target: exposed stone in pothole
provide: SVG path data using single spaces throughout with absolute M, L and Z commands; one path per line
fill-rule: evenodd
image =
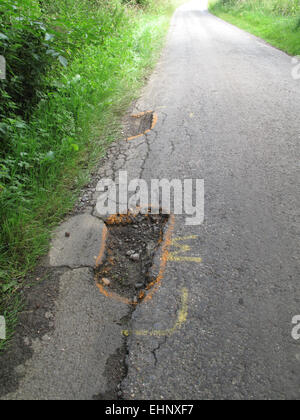
M 96 280 L 98 284 L 127 299 L 134 303 L 137 303 L 144 298 L 146 288 L 152 281 L 151 272 L 154 256 L 160 245 L 163 241 L 164 229 L 169 217 L 168 215 L 157 214 L 143 214 L 139 213 L 120 216 L 111 216 L 106 222 L 108 233 L 106 241 L 106 255 L 100 266 L 96 268 Z

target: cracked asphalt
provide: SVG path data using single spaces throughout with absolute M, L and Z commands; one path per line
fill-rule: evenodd
M 29 315 L 25 314 L 15 340 L 6 356 L 0 356 L 0 399 L 98 399 L 109 398 L 144 399 L 300 399 L 300 342 L 292 338 L 292 318 L 300 313 L 299 260 L 299 129 L 300 83 L 291 77 L 292 66 L 290 57 L 251 35 L 209 14 L 203 0 L 193 0 L 177 10 L 173 18 L 167 42 L 160 61 L 141 97 L 134 106 L 133 113 L 154 110 L 159 117 L 155 129 L 145 136 L 127 142 L 122 139 L 111 146 L 90 188 L 85 191 L 76 213 L 55 232 L 50 253 L 44 262 L 44 269 L 51 272 L 34 298 L 35 311 Z M 173 237 L 188 247 L 173 260 L 169 259 L 163 281 L 152 299 L 131 310 L 127 305 L 101 295 L 95 284 L 93 269 L 101 244 L 102 220 L 95 207 L 99 194 L 96 190 L 97 181 L 104 177 L 116 177 L 119 170 L 127 171 L 129 179 L 141 178 L 149 182 L 153 179 L 205 179 L 205 222 L 199 226 L 186 226 L 184 215 L 176 216 Z M 56 293 L 49 300 L 36 305 L 45 287 L 49 291 L 54 284 Z M 201 258 L 202 262 L 185 260 L 186 256 Z M 31 320 L 32 332 L 23 326 Z M 128 338 L 121 335 L 124 328 L 129 330 Z M 187 298 L 185 310 L 183 306 L 183 290 Z M 171 252 L 180 251 L 172 243 Z

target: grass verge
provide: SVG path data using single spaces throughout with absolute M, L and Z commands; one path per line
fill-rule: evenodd
M 254 0 L 212 0 L 210 3 L 210 11 L 217 16 L 265 40 L 274 46 L 286 52 L 291 55 L 295 56 L 300 54 L 300 2 L 297 0 L 264 0 L 260 1 Z
M 94 43 L 86 44 L 60 73 L 55 75 L 54 83 L 56 87 L 45 95 L 27 123 L 16 120 L 11 137 L 11 151 L 0 164 L 0 213 L 0 315 L 5 315 L 7 326 L 7 340 L 0 340 L 0 351 L 4 349 L 12 336 L 18 320 L 18 312 L 22 305 L 20 291 L 24 285 L 25 276 L 34 269 L 40 257 L 48 252 L 51 231 L 73 207 L 81 189 L 88 181 L 93 167 L 106 150 L 107 145 L 117 137 L 121 118 L 132 100 L 137 97 L 146 77 L 153 68 L 163 45 L 172 12 L 183 0 L 149 1 L 147 7 L 137 7 L 132 5 L 120 6 L 118 28 L 105 38 L 100 45 Z

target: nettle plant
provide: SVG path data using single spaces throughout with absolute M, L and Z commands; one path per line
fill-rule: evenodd
M 1 0 L 0 7 L 0 55 L 5 58 L 6 68 L 6 78 L 0 80 L 0 193 L 2 198 L 4 186 L 13 183 L 14 188 L 19 185 L 19 181 L 24 180 L 26 171 L 36 158 L 36 154 L 29 157 L 28 151 L 19 151 L 21 143 L 26 137 L 26 132 L 32 113 L 42 99 L 47 97 L 47 93 L 50 88 L 51 79 L 48 75 L 60 65 L 67 66 L 67 61 L 61 48 L 56 45 L 55 35 L 48 31 L 47 25 L 40 19 L 41 14 L 37 0 Z M 28 144 L 24 145 L 23 150 L 30 148 Z
M 53 3 L 49 1 L 25 0 L 1 0 L 0 7 L 0 55 L 5 57 L 7 65 L 7 75 L 6 80 L 0 82 L 0 139 L 10 134 L 10 125 L 15 126 L 15 118 L 29 121 L 31 115 L 37 104 L 43 99 L 47 98 L 48 92 L 58 90 L 55 80 L 60 79 L 61 67 L 66 67 L 83 45 L 101 44 L 111 35 L 117 31 L 123 18 L 123 10 L 117 6 L 98 9 L 96 2 L 94 15 L 90 9 L 94 3 L 88 3 L 75 0 L 70 4 L 60 0 Z M 0 146 L 0 155 L 4 147 L 3 142 Z M 82 10 L 86 7 L 86 13 Z
M 56 58 L 65 66 L 67 62 L 61 51 L 53 47 L 54 35 L 48 32 L 44 23 L 38 20 L 38 8 L 35 1 L 25 1 L 2 0 L 0 7 L 0 55 L 4 56 L 6 60 L 6 80 L 1 82 L 0 113 L 0 119 L 14 115 L 18 115 L 26 119 L 32 110 L 39 101 L 47 88 L 47 82 L 46 74 Z
M 72 73 L 72 62 L 80 57 L 85 46 L 105 49 L 107 40 L 120 33 L 126 22 L 124 8 L 121 9 L 119 0 L 106 1 L 102 0 L 81 1 L 77 0 L 68 1 L 64 0 L 0 0 L 0 55 L 4 56 L 7 64 L 6 79 L 0 81 L 0 200 L 5 198 L 4 192 L 11 188 L 20 188 L 27 183 L 26 177 L 51 166 L 57 165 L 66 155 L 77 152 L 79 148 L 76 136 L 76 129 L 81 107 L 81 99 L 85 94 L 81 89 L 80 75 Z

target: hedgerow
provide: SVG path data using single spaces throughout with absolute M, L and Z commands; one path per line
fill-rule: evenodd
M 174 5 L 183 0 L 143 0 L 0 0 L 0 55 L 5 57 L 7 65 L 6 79 L 0 81 L 0 315 L 6 315 L 9 331 L 13 330 L 19 299 L 19 290 L 27 273 L 35 266 L 39 257 L 47 252 L 51 230 L 73 206 L 81 187 L 87 182 L 90 171 L 105 149 L 106 145 L 115 138 L 121 116 L 137 93 L 146 75 L 152 67 L 163 40 Z M 3 344 L 0 340 L 0 351 Z

